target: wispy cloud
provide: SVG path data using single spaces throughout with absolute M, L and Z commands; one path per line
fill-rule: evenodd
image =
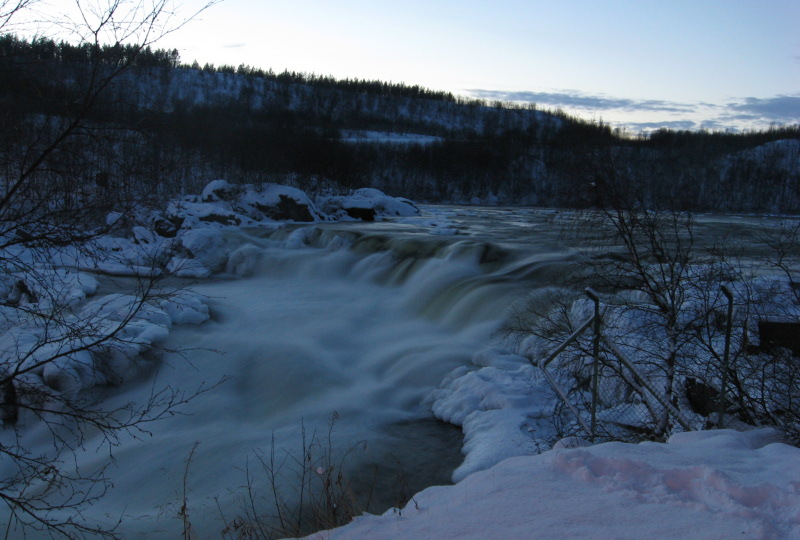
M 784 122 L 789 121 L 800 122 L 800 95 L 779 95 L 774 97 L 763 99 L 751 97 L 745 98 L 739 102 L 729 104 L 727 108 L 743 116 L 747 116 L 771 119 L 777 121 Z
M 629 122 L 624 125 L 629 128 L 635 131 L 651 131 L 664 128 L 674 130 L 691 130 L 697 128 L 698 126 L 697 122 L 690 120 L 678 120 L 674 121 L 652 122 Z
M 614 109 L 630 111 L 654 111 L 674 113 L 683 113 L 695 111 L 696 105 L 660 100 L 637 100 L 625 98 L 618 98 L 601 95 L 593 95 L 575 91 L 549 92 L 532 92 L 528 91 L 516 92 L 511 92 L 476 89 L 466 90 L 471 94 L 484 99 L 491 100 L 531 102 L 554 107 L 572 107 L 603 110 Z
M 248 44 L 244 43 L 233 43 L 231 44 L 227 44 L 222 46 L 222 48 L 229 49 L 241 48 L 246 46 Z
M 649 131 L 662 128 L 677 129 L 737 129 L 762 128 L 771 123 L 788 124 L 800 123 L 800 94 L 790 95 L 779 95 L 767 98 L 744 97 L 733 99 L 726 103 L 695 102 L 690 103 L 661 100 L 642 100 L 615 97 L 599 94 L 594 95 L 574 90 L 566 90 L 554 92 L 518 91 L 514 92 L 479 89 L 467 90 L 473 96 L 489 100 L 535 103 L 548 108 L 559 108 L 601 116 L 614 124 L 638 131 Z

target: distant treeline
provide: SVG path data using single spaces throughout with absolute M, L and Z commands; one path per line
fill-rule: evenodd
M 417 85 L 407 85 L 403 83 L 394 83 L 375 80 L 357 79 L 337 79 L 331 76 L 327 76 L 286 70 L 277 74 L 271 69 L 266 70 L 242 64 L 237 67 L 230 65 L 221 65 L 216 67 L 212 64 L 207 63 L 202 67 L 195 61 L 190 65 L 184 64 L 180 66 L 184 68 L 223 73 L 266 79 L 281 83 L 292 84 L 302 84 L 322 88 L 334 89 L 380 95 L 430 99 L 448 102 L 463 102 L 465 98 L 456 96 L 448 92 L 431 90 Z M 476 103 L 483 104 L 482 100 L 468 100 Z
M 117 65 L 129 65 L 133 67 L 168 68 L 177 68 L 179 64 L 179 52 L 175 49 L 171 50 L 140 48 L 130 44 L 98 45 L 85 42 L 77 45 L 62 41 L 58 42 L 45 37 L 37 37 L 30 40 L 21 39 L 13 34 L 0 35 L 0 57 L 6 61 L 45 62 L 83 63 Z
M 310 189 L 374 186 L 392 194 L 434 202 L 498 201 L 503 203 L 577 207 L 598 204 L 596 188 L 610 171 L 641 191 L 647 204 L 699 210 L 800 212 L 799 161 L 800 125 L 745 132 L 659 130 L 647 135 L 625 133 L 604 123 L 573 118 L 562 111 L 544 111 L 534 106 L 476 100 L 406 84 L 329 77 L 288 71 L 280 73 L 245 66 L 182 65 L 177 51 L 123 46 L 76 45 L 39 38 L 28 41 L 6 34 L 0 37 L 0 101 L 7 112 L 0 120 L 6 168 L 11 166 L 26 144 L 37 144 L 37 131 L 70 118 L 99 74 L 122 69 L 122 75 L 90 101 L 92 127 L 74 135 L 70 153 L 56 155 L 51 170 L 70 169 L 76 178 L 90 179 L 100 172 L 152 195 L 191 190 L 216 177 L 242 182 L 279 181 Z M 379 143 L 342 138 L 342 133 L 369 131 L 428 135 L 424 143 Z M 83 155 L 84 170 L 78 170 L 76 155 Z

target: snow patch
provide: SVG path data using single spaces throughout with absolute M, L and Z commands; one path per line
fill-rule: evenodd
M 667 443 L 609 443 L 577 449 L 558 448 L 539 455 L 510 458 L 453 486 L 429 488 L 415 495 L 405 508 L 389 510 L 381 516 L 363 515 L 344 527 L 318 533 L 307 538 L 334 540 L 369 538 L 380 540 L 415 538 L 461 539 L 533 537 L 605 539 L 674 538 L 712 539 L 727 538 L 796 538 L 800 519 L 800 449 L 776 443 L 753 447 L 753 440 L 767 441 L 775 435 L 768 430 L 742 433 L 722 430 L 676 436 Z

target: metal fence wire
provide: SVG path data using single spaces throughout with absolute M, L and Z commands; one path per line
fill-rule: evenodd
M 598 442 L 614 440 L 621 441 L 635 441 L 660 438 L 656 435 L 657 421 L 665 412 L 664 406 L 653 408 L 651 403 L 645 403 L 640 393 L 641 387 L 631 382 L 632 377 L 624 374 L 625 367 L 613 359 L 607 352 L 602 351 L 596 376 L 581 377 L 577 382 L 563 380 L 546 369 L 542 370 L 559 398 L 555 411 L 554 420 L 556 431 L 562 436 L 577 435 Z M 587 368 L 591 369 L 591 364 Z
M 565 436 L 574 435 L 588 436 L 591 441 L 659 439 L 669 436 L 670 426 L 685 430 L 692 429 L 677 409 L 627 357 L 610 341 L 602 335 L 602 315 L 599 297 L 593 290 L 587 288 L 586 293 L 595 305 L 594 315 L 587 320 L 543 361 L 538 366 L 560 399 L 554 416 L 557 431 Z M 578 374 L 579 381 L 568 384 L 548 368 L 550 363 L 572 346 L 577 346 L 580 350 L 578 357 L 583 364 L 573 375 Z

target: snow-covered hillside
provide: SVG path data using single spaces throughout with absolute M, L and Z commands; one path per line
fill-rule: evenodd
M 140 107 L 171 112 L 177 107 L 218 106 L 232 103 L 247 110 L 278 109 L 313 115 L 323 114 L 343 126 L 368 119 L 389 125 L 415 125 L 420 129 L 457 133 L 471 133 L 484 136 L 499 135 L 508 132 L 528 130 L 531 125 L 538 125 L 542 134 L 560 127 L 563 121 L 546 112 L 535 110 L 496 108 L 477 103 L 468 106 L 457 102 L 377 94 L 355 93 L 335 88 L 323 88 L 297 83 L 288 84 L 267 78 L 232 73 L 183 68 L 176 69 L 156 68 L 148 76 L 134 71 L 115 83 L 128 100 L 133 96 Z
M 85 171 L 70 171 L 83 179 L 99 174 L 149 193 L 167 198 L 184 189 L 191 191 L 213 178 L 224 177 L 244 183 L 278 182 L 313 191 L 319 184 L 368 187 L 429 202 L 587 207 L 598 204 L 598 191 L 590 188 L 613 180 L 634 186 L 647 205 L 668 203 L 677 209 L 785 213 L 798 212 L 796 150 L 792 159 L 791 146 L 798 138 L 797 126 L 776 127 L 759 133 L 703 132 L 659 130 L 646 136 L 615 130 L 600 120 L 589 121 L 530 105 L 482 101 L 403 84 L 334 78 L 293 72 L 277 74 L 243 66 L 180 66 L 177 51 L 143 51 L 131 67 L 125 64 L 109 85 L 86 103 L 96 103 L 90 133 L 78 129 L 76 146 Z M 14 145 L 35 147 L 39 143 L 33 135 L 42 121 L 53 129 L 73 113 L 67 104 L 82 102 L 92 88 L 93 55 L 44 39 L 31 44 L 7 35 L 1 43 L 8 56 L 0 58 L 9 78 L 19 83 L 3 89 L 6 100 L 23 106 L 8 132 L 31 133 L 31 138 L 9 141 L 9 156 L 15 155 Z M 116 65 L 115 50 L 108 49 L 107 65 Z M 46 170 L 63 170 L 67 165 L 46 163 Z M 12 160 L 7 169 L 25 168 Z M 48 162 L 65 159 L 61 154 L 49 157 Z M 610 179 L 601 178 L 611 165 Z

